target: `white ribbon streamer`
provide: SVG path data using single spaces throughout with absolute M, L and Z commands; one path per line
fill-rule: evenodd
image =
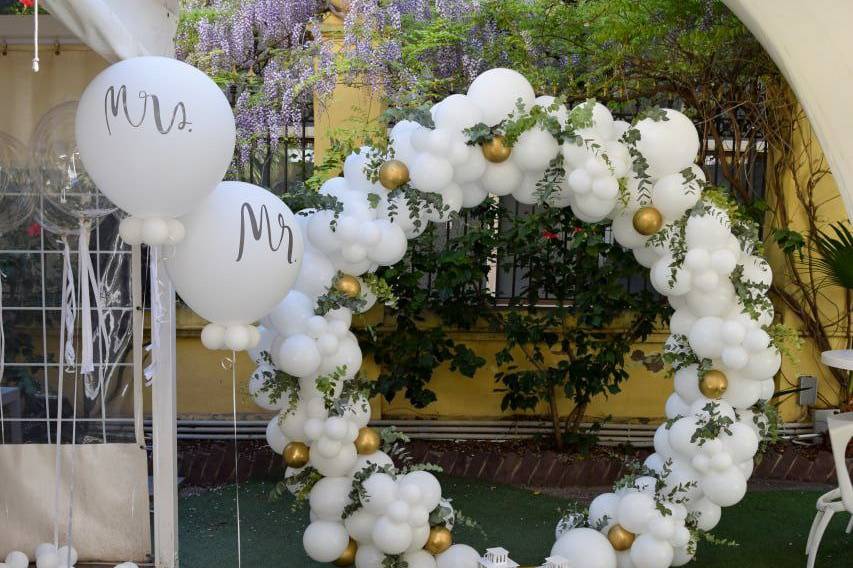
M 3 408 L 2 389 L 2 383 L 5 371 L 5 334 L 3 322 L 3 305 L 2 282 L 4 275 L 0 272 L 0 440 L 5 445 L 5 420 Z
M 237 362 L 236 352 L 232 351 L 231 365 L 232 375 L 232 411 L 233 427 L 234 449 L 235 473 L 236 518 L 237 542 L 238 568 L 242 567 L 241 552 L 240 489 L 239 480 L 239 460 L 238 437 L 237 414 L 237 389 L 236 368 Z
M 60 353 L 58 371 L 58 383 L 56 420 L 55 481 L 54 508 L 54 545 L 59 547 L 59 515 L 60 483 L 62 471 L 61 452 L 62 426 L 62 408 L 64 388 L 64 376 L 66 366 L 74 367 L 76 358 L 74 344 L 76 309 L 76 294 L 71 261 L 70 247 L 67 238 L 62 236 L 63 252 L 62 295 L 59 349 Z
M 160 344 L 159 324 L 162 323 L 165 316 L 161 297 L 162 285 L 158 269 L 161 252 L 161 246 L 153 246 L 149 248 L 149 260 L 151 296 L 151 343 L 145 348 L 150 354 L 150 363 L 145 369 L 144 374 L 146 379 L 146 383 L 149 387 L 156 374 L 156 366 L 155 355 L 158 351 Z

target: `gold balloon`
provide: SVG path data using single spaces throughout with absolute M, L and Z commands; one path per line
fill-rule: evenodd
M 345 275 L 340 276 L 335 283 L 335 289 L 350 298 L 357 298 L 361 292 L 361 285 L 358 279 L 354 276 L 343 274 Z
M 645 236 L 649 236 L 659 231 L 663 224 L 663 219 L 660 211 L 653 207 L 648 206 L 639 208 L 633 216 L 633 226 L 637 232 Z
M 450 530 L 443 526 L 436 526 L 431 528 L 428 540 L 424 547 L 426 551 L 433 555 L 437 555 L 442 553 L 448 549 L 452 544 L 452 535 Z
M 615 524 L 608 532 L 607 538 L 616 551 L 625 551 L 630 549 L 635 539 L 635 534 L 628 531 L 618 524 Z
M 379 180 L 382 186 L 390 190 L 396 189 L 410 181 L 409 170 L 405 163 L 399 160 L 393 159 L 382 163 L 379 169 Z
M 482 151 L 485 158 L 489 161 L 495 163 L 499 163 L 508 159 L 511 153 L 511 149 L 505 142 L 505 138 L 500 135 L 494 137 L 489 141 L 482 144 Z
M 350 538 L 348 546 L 338 559 L 332 563 L 333 565 L 339 567 L 346 567 L 354 565 L 356 554 L 358 547 L 357 542 Z
M 728 385 L 728 381 L 726 376 L 722 371 L 712 369 L 706 372 L 700 381 L 699 388 L 701 393 L 706 397 L 710 399 L 719 399 L 726 392 Z
M 282 455 L 285 463 L 288 467 L 297 469 L 305 466 L 309 462 L 310 452 L 308 446 L 301 442 L 290 442 L 285 448 Z
M 379 450 L 381 443 L 380 435 L 373 429 L 368 427 L 362 427 L 359 431 L 355 444 L 358 454 L 365 455 L 369 455 L 374 453 Z

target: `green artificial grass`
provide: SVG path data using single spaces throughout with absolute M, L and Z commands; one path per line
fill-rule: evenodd
M 738 541 L 737 547 L 702 544 L 696 561 L 689 565 L 695 568 L 802 568 L 805 564 L 804 547 L 819 492 L 796 490 L 750 492 L 739 505 L 724 510 L 723 519 L 714 532 L 717 537 Z M 462 526 L 453 531 L 455 539 L 482 550 L 487 546 L 505 546 L 515 560 L 525 565 L 539 565 L 550 551 L 554 538 L 553 530 L 565 500 L 511 487 L 445 477 L 441 479 L 444 492 L 465 515 L 479 521 L 487 535 Z M 250 483 L 241 486 L 242 560 L 246 568 L 276 567 L 293 568 L 327 566 L 310 561 L 302 552 L 301 535 L 308 521 L 307 504 L 300 511 L 293 511 L 293 498 L 270 502 L 271 483 Z M 182 497 L 180 505 L 180 564 L 192 568 L 236 566 L 236 543 L 234 489 L 227 486 L 200 494 Z M 823 539 L 816 568 L 850 568 L 853 564 L 853 537 L 843 533 L 849 516 L 843 513 L 834 518 Z

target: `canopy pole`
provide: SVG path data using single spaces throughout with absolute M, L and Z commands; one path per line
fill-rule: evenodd
M 153 482 L 155 567 L 160 568 L 175 568 L 179 565 L 178 552 L 177 442 L 176 407 L 176 339 L 175 316 L 175 290 L 167 275 L 163 257 L 158 249 L 151 261 L 157 263 L 158 282 L 151 282 L 151 295 L 158 294 L 162 311 L 161 317 L 157 317 L 152 313 L 152 330 L 156 325 L 160 340 L 154 344 L 152 353 L 156 365 L 152 386 Z

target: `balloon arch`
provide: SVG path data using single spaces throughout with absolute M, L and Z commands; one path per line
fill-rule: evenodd
M 771 396 L 782 357 L 769 333 L 774 311 L 766 295 L 772 276 L 754 226 L 719 192 L 707 187 L 702 169 L 694 164 L 700 140 L 691 120 L 673 109 L 652 109 L 641 114 L 632 124 L 614 119 L 606 107 L 590 100 L 569 110 L 554 97 L 537 97 L 525 77 L 509 69 L 492 69 L 475 78 L 466 94 L 454 94 L 433 106 L 428 116 L 394 125 L 387 150 L 364 148 L 346 158 L 342 175 L 323 183 L 317 207 L 294 216 L 281 201 L 265 190 L 239 182 L 219 182 L 228 167 L 235 136 L 232 114 L 219 88 L 199 71 L 174 60 L 149 57 L 127 60 L 108 68 L 89 85 L 78 106 L 77 139 L 85 166 L 100 189 L 131 216 L 122 221 L 121 234 L 131 244 L 155 244 L 181 297 L 210 323 L 202 332 L 202 342 L 210 349 L 248 350 L 258 365 L 248 384 L 251 396 L 263 408 L 281 411 L 266 430 L 270 446 L 285 457 L 287 488 L 310 502 L 311 521 L 302 538 L 307 555 L 317 561 L 361 568 L 477 568 L 480 555 L 470 547 L 452 543 L 453 511 L 434 475 L 416 468 L 398 469 L 380 447 L 380 436 L 368 426 L 371 411 L 358 373 L 363 357 L 350 327 L 353 312 L 367 310 L 377 300 L 361 276 L 402 260 L 408 243 L 431 222 L 443 222 L 464 207 L 474 207 L 490 195 L 572 209 L 583 222 L 612 222 L 613 237 L 651 271 L 651 283 L 674 307 L 665 353 L 674 370 L 675 391 L 666 402 L 667 422 L 656 429 L 653 452 L 639 472 L 618 482 L 614 491 L 595 498 L 586 514 L 561 520 L 551 554 L 554 565 L 590 568 L 662 568 L 685 565 L 693 557 L 700 534 L 715 527 L 724 508 L 743 498 L 767 418 L 760 409 Z

